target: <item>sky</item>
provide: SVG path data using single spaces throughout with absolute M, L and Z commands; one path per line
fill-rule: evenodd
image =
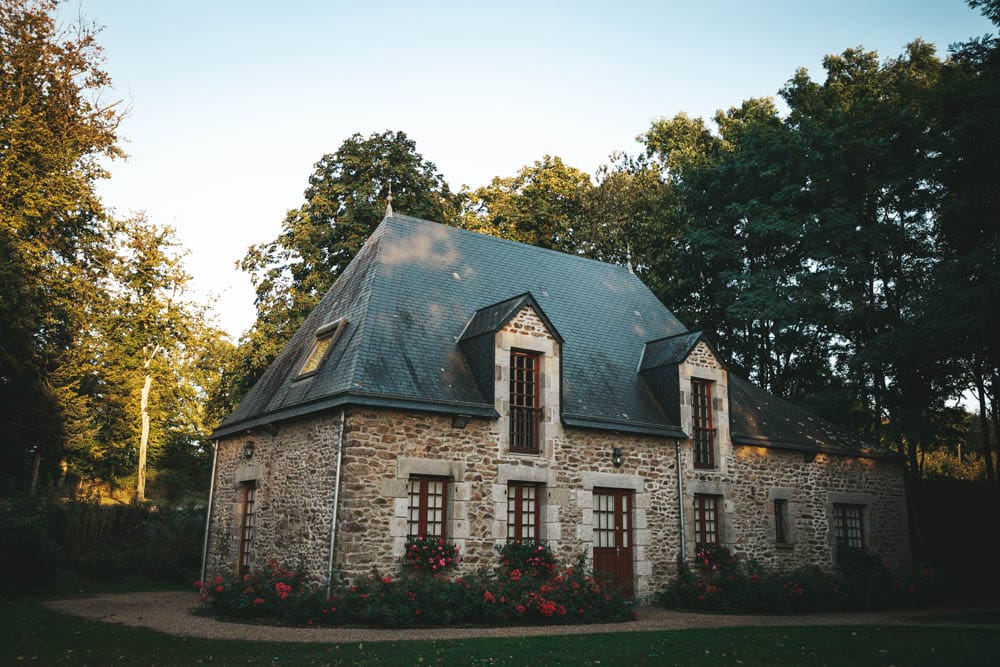
M 213 302 L 220 326 L 236 338 L 254 323 L 253 290 L 248 276 L 235 266 L 251 245 L 276 239 L 286 212 L 300 205 L 313 165 L 352 135 L 402 129 L 425 158 L 435 163 L 453 190 L 483 185 L 549 154 L 591 174 L 615 151 L 640 152 L 636 139 L 655 119 L 683 112 L 707 118 L 750 97 L 774 96 L 800 66 L 822 81 L 822 56 L 858 46 L 877 51 L 883 59 L 901 55 L 906 44 L 919 37 L 936 45 L 943 56 L 949 45 L 991 32 L 993 25 L 961 0 L 740 0 L 633 2 L 441 2 L 194 0 L 70 0 L 59 11 L 64 22 L 80 16 L 103 27 L 99 37 L 114 86 L 103 98 L 121 100 L 128 113 L 119 129 L 127 159 L 110 163 L 111 178 L 97 186 L 105 204 L 121 217 L 143 210 L 153 223 L 172 226 L 188 254 L 185 263 L 197 299 Z

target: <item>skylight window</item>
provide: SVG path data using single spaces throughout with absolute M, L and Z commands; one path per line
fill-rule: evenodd
M 298 379 L 310 376 L 316 373 L 328 355 L 335 345 L 347 323 L 346 319 L 342 318 L 322 326 L 316 331 L 315 338 L 296 377 Z

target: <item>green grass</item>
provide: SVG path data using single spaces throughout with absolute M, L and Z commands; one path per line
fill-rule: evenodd
M 0 599 L 0 625 L 3 629 L 0 651 L 1 665 L 185 665 L 202 664 L 225 665 L 575 665 L 770 665 L 774 664 L 845 665 L 1000 665 L 1000 630 L 986 629 L 893 627 L 749 628 L 638 633 L 622 633 L 527 638 L 349 644 L 312 644 L 226 641 L 179 638 L 151 631 L 88 621 L 49 610 L 32 598 Z

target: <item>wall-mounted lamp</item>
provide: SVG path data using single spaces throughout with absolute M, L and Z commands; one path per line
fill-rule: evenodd
M 254 453 L 255 449 L 255 445 L 252 440 L 248 440 L 244 445 L 242 452 L 242 457 L 245 461 L 251 459 Z
M 470 415 L 454 415 L 452 419 L 452 428 L 464 429 L 467 424 L 469 423 L 470 419 Z
M 617 468 L 622 466 L 624 461 L 623 452 L 620 447 L 614 447 L 612 453 L 612 461 L 613 465 Z

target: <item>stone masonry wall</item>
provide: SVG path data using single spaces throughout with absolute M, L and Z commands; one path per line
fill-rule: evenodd
M 732 545 L 735 551 L 757 559 L 766 565 L 784 569 L 807 565 L 831 568 L 835 552 L 834 533 L 830 528 L 834 502 L 864 505 L 863 528 L 866 547 L 880 554 L 885 562 L 897 568 L 909 566 L 911 558 L 902 464 L 885 460 L 818 454 L 813 461 L 807 461 L 800 452 L 737 445 L 734 449 L 731 486 L 734 515 L 730 521 L 735 533 Z M 773 509 L 775 498 L 788 501 L 789 546 L 776 546 Z
M 636 589 L 641 596 L 662 587 L 675 569 L 678 529 L 675 453 L 673 442 L 655 438 L 570 429 L 552 442 L 551 455 L 498 454 L 499 430 L 507 426 L 499 421 L 473 419 L 463 429 L 453 427 L 449 416 L 374 409 L 349 413 L 336 556 L 337 567 L 349 577 L 367 574 L 374 567 L 383 573 L 394 572 L 402 558 L 407 531 L 407 480 L 412 473 L 450 477 L 447 538 L 461 548 L 464 557 L 463 572 L 496 564 L 495 546 L 506 539 L 507 482 L 524 481 L 545 484 L 540 507 L 542 525 L 540 535 L 569 563 L 581 552 L 590 558 L 592 545 L 592 491 L 595 486 L 635 490 L 634 524 Z M 611 464 L 612 447 L 621 447 L 626 461 L 618 470 Z
M 495 546 L 505 541 L 507 482 L 524 481 L 545 485 L 540 497 L 541 535 L 568 562 L 581 553 L 591 556 L 593 491 L 596 486 L 634 490 L 634 527 L 636 590 L 641 597 L 659 590 L 673 577 L 680 543 L 674 440 L 567 428 L 551 441 L 550 453 L 537 455 L 513 454 L 497 448 L 501 430 L 507 426 L 499 420 L 473 419 L 463 428 L 454 427 L 449 416 L 395 410 L 351 409 L 347 413 L 334 566 L 349 577 L 397 571 L 406 537 L 407 481 L 410 475 L 435 475 L 449 478 L 447 538 L 459 546 L 465 559 L 462 572 L 495 564 Z M 722 540 L 739 554 L 782 569 L 809 564 L 831 567 L 834 549 L 828 521 L 834 501 L 866 504 L 865 541 L 891 564 L 910 562 L 901 466 L 893 462 L 821 454 L 809 463 L 797 452 L 736 445 L 729 456 L 726 471 L 684 472 L 684 507 L 689 555 L 694 549 L 693 493 L 717 493 L 724 496 Z M 257 479 L 257 533 L 253 545 L 254 564 L 261 567 L 269 557 L 308 567 L 319 580 L 326 578 L 338 430 L 337 412 L 284 424 L 276 435 L 255 435 L 255 456 L 244 462 L 239 455 L 247 438 L 229 438 L 220 442 L 207 572 L 212 574 L 236 567 L 239 523 L 237 486 L 241 480 Z M 774 544 L 773 499 L 789 500 L 790 546 Z M 682 471 L 690 470 L 691 444 L 682 442 Z M 625 461 L 619 469 L 611 465 L 612 448 L 621 447 Z
M 255 532 L 251 546 L 253 567 L 263 567 L 269 558 L 276 558 L 286 566 L 306 566 L 317 579 L 325 578 L 329 553 L 331 509 L 336 465 L 336 449 L 339 438 L 339 412 L 282 423 L 274 435 L 261 431 L 245 436 L 235 436 L 219 440 L 206 569 L 207 575 L 237 570 L 240 527 L 242 523 L 239 488 L 241 483 L 253 481 L 256 485 Z M 254 454 L 248 460 L 241 455 L 248 439 L 254 442 Z

